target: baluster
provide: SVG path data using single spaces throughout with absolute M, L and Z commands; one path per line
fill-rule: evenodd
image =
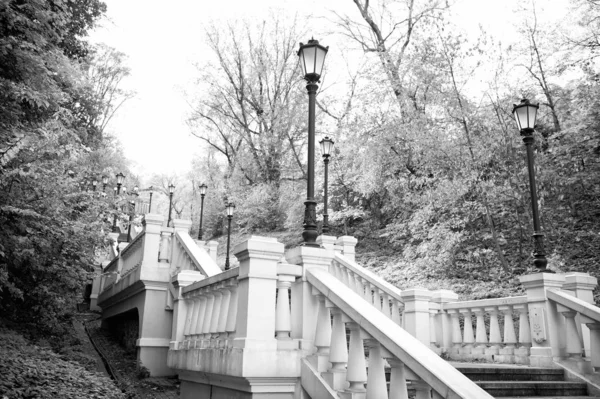
M 368 343 L 369 349 L 369 365 L 367 383 L 367 388 L 366 399 L 388 399 L 386 378 L 385 375 L 385 363 L 383 357 L 383 349 L 378 341 L 371 338 Z
M 559 306 L 559 312 L 565 317 L 566 331 L 566 343 L 567 345 L 566 350 L 569 356 L 573 358 L 581 358 L 582 354 L 582 341 L 578 331 L 577 326 L 575 319 L 577 312 L 570 309 Z
M 391 319 L 392 317 L 390 303 L 390 297 L 388 293 L 384 291 L 383 293 L 382 302 L 382 308 L 383 312 L 387 317 Z
M 342 282 L 348 287 L 350 286 L 349 281 L 349 272 L 347 268 L 343 267 L 341 267 L 340 270 L 341 270 L 342 278 Z
M 362 297 L 364 297 L 364 294 L 363 285 L 361 281 L 361 277 L 357 274 L 354 274 L 354 286 L 353 288 L 356 293 Z
M 195 326 L 195 322 L 197 319 L 197 312 L 199 307 L 200 297 L 190 296 L 184 299 L 188 303 L 185 326 L 184 327 L 184 341 L 188 341 L 190 339 L 189 334 L 190 336 L 191 327 Z
M 356 322 L 351 322 L 347 324 L 350 331 L 350 341 L 347 365 L 347 372 L 346 379 L 350 385 L 346 390 L 346 392 L 358 393 L 359 392 L 365 392 L 365 384 L 367 381 L 365 354 L 363 342 L 363 338 L 361 336 L 361 328 Z
M 519 334 L 518 341 L 520 346 L 528 348 L 532 346 L 531 340 L 531 336 L 529 320 L 528 315 L 528 307 L 527 303 L 522 305 L 514 305 L 514 309 L 519 312 Z
M 212 346 L 217 335 L 217 327 L 221 309 L 222 297 L 222 293 L 220 290 L 222 286 L 222 283 L 218 283 L 213 287 L 214 297 L 215 297 L 213 309 L 210 320 L 209 335 L 210 342 L 209 345 Z
M 490 328 L 489 337 L 490 349 L 494 349 L 492 354 L 498 354 L 502 343 L 502 341 L 499 323 L 498 316 L 499 311 L 497 306 L 494 306 L 483 309 L 490 314 Z
M 400 311 L 399 302 L 396 298 L 392 298 L 392 319 L 396 324 L 401 325 Z
M 500 306 L 499 309 L 504 315 L 504 343 L 505 349 L 514 349 L 517 341 L 515 332 L 514 328 L 513 315 L 513 310 L 511 305 L 507 305 L 505 306 Z
M 404 364 L 399 360 L 395 358 L 390 357 L 386 359 L 391 368 L 390 381 L 389 395 L 389 399 L 408 399 L 408 391 L 406 379 L 406 374 Z
M 197 321 L 195 325 L 193 330 L 193 334 L 195 339 L 194 347 L 199 349 L 201 342 L 200 340 L 205 319 L 206 310 L 207 308 L 208 298 L 204 294 L 206 291 L 205 287 L 200 290 L 201 295 L 200 300 Z
M 365 300 L 370 304 L 373 304 L 373 301 L 371 283 L 367 280 L 365 278 L 364 283 L 365 287 L 364 296 Z
M 437 333 L 438 326 L 436 323 L 438 311 L 437 309 L 431 309 L 431 307 L 429 311 L 430 317 L 429 329 L 430 331 L 430 348 L 436 348 L 440 346 L 437 341 L 437 337 L 436 333 Z
M 291 314 L 289 298 L 289 290 L 292 284 L 295 280 L 294 276 L 279 275 L 277 283 L 278 295 L 277 293 L 276 314 L 276 338 L 280 340 L 290 340 L 291 324 Z
M 354 274 L 353 272 L 347 269 L 347 280 L 348 278 L 347 287 L 349 288 L 353 291 L 356 291 L 356 284 Z
M 201 341 L 202 339 L 201 346 L 203 347 L 207 347 L 207 340 L 210 336 L 210 326 L 214 309 L 215 299 L 215 293 L 212 291 L 210 291 L 211 287 L 207 287 L 207 296 L 208 300 L 207 301 L 205 313 L 203 319 L 202 329 L 201 332 L 202 336 Z
M 373 293 L 374 291 L 373 298 L 373 305 L 380 311 L 382 311 L 381 302 L 380 290 L 379 289 L 377 286 L 373 286 Z
M 431 388 L 428 384 L 423 381 L 414 381 L 413 380 L 412 385 L 415 389 L 416 392 L 415 399 L 431 399 Z
M 328 361 L 330 350 L 330 346 L 332 330 L 331 325 L 331 317 L 329 309 L 325 304 L 325 296 L 321 294 L 317 294 L 317 299 L 319 302 L 318 314 L 315 335 L 315 341 L 314 343 L 317 348 L 317 370 L 320 372 L 324 372 L 331 366 Z
M 229 342 L 235 335 L 235 331 L 237 316 L 238 302 L 237 281 L 236 279 L 232 279 L 229 289 L 231 293 L 230 300 L 230 304 L 226 324 L 225 330 L 227 334 L 227 339 L 226 346 L 230 346 Z
M 464 345 L 462 353 L 470 355 L 473 349 L 473 345 L 475 342 L 472 323 L 471 310 L 469 309 L 460 309 L 459 311 L 464 317 L 463 342 Z
M 159 262 L 169 262 L 169 238 L 171 233 L 166 231 L 161 231 L 160 235 L 161 237 L 159 255 Z
M 476 334 L 475 341 L 477 345 L 475 349 L 472 353 L 483 354 L 488 342 L 487 335 L 484 318 L 484 310 L 481 308 L 475 308 L 471 310 L 476 314 Z
M 462 346 L 463 341 L 462 336 L 460 325 L 460 312 L 456 309 L 451 309 L 446 312 L 450 314 L 452 326 L 452 342 L 453 346 L 451 352 L 458 355 Z
M 582 321 L 585 322 L 590 331 L 590 341 L 591 361 L 591 365 L 594 371 L 596 372 L 600 371 L 600 324 L 594 320 L 588 320 L 582 317 Z
M 338 308 L 332 307 L 328 301 L 327 306 L 331 308 L 330 311 L 333 315 L 333 324 L 330 344 L 331 342 L 329 360 L 331 367 L 324 376 L 325 379 L 333 390 L 341 390 L 345 388 L 346 382 L 346 365 L 348 361 L 348 353 L 345 326 L 343 319 L 343 312 Z
M 231 284 L 230 279 L 224 283 L 224 288 L 220 291 L 222 292 L 221 307 L 219 317 L 217 324 L 218 341 L 217 344 L 218 347 L 225 345 L 226 341 L 226 324 L 230 306 L 231 292 L 229 288 Z
M 338 265 L 336 261 L 332 261 L 332 262 L 329 267 L 329 273 L 335 277 L 339 280 L 340 278 L 339 279 Z

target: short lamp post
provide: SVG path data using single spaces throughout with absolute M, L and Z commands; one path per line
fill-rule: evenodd
M 106 187 L 108 183 L 109 178 L 107 177 L 109 176 L 104 175 L 102 176 L 103 192 L 107 191 L 106 190 Z
M 321 148 L 322 155 L 324 164 L 324 207 L 323 220 L 322 233 L 325 234 L 329 232 L 328 215 L 328 170 L 329 158 L 334 145 L 334 141 L 326 135 L 319 143 Z
M 93 191 L 96 191 L 98 183 L 98 181 L 96 177 L 95 176 L 92 180 L 92 183 Z
M 148 213 L 151 213 L 152 200 L 153 192 L 153 186 L 150 186 L 149 189 L 149 206 Z
M 301 43 L 298 53 L 305 80 L 308 82 L 306 87 L 309 98 L 308 115 L 308 150 L 307 175 L 308 179 L 307 186 L 307 198 L 305 202 L 305 211 L 302 234 L 304 241 L 304 245 L 318 247 L 316 240 L 318 235 L 316 217 L 316 202 L 314 199 L 314 181 L 315 173 L 314 169 L 315 147 L 315 113 L 316 95 L 318 87 L 318 83 L 322 73 L 325 57 L 329 48 L 321 45 L 317 40 L 312 39 L 306 44 Z
M 235 209 L 235 205 L 231 202 L 226 205 L 226 210 L 228 221 L 228 227 L 227 246 L 226 253 L 225 270 L 229 270 L 230 268 L 229 256 L 230 246 L 231 227 L 231 223 L 233 216 L 234 211 Z
M 175 186 L 171 183 L 168 187 L 169 193 L 169 209 L 167 226 L 168 228 L 171 222 L 172 202 Z
M 203 233 L 202 229 L 203 215 L 203 210 L 204 198 L 206 194 L 207 188 L 206 184 L 202 183 L 198 188 L 200 193 L 201 199 L 201 206 L 199 224 L 198 240 L 201 240 L 202 238 Z
M 534 165 L 534 155 L 533 150 L 534 136 L 533 136 L 537 113 L 539 105 L 530 103 L 528 99 L 524 99 L 518 104 L 514 104 L 513 113 L 526 148 L 527 156 L 527 162 L 529 177 L 530 194 L 531 198 L 533 219 L 534 258 L 533 263 L 538 272 L 553 272 L 547 268 L 547 261 L 544 246 L 544 235 L 541 231 L 539 216 L 538 201 L 536 189 Z
M 125 178 L 125 174 L 124 176 L 120 171 L 116 176 L 117 184 L 117 195 L 121 194 L 120 193 L 121 187 Z
M 115 186 L 113 189 L 113 194 L 115 198 L 117 196 L 117 192 L 118 188 Z

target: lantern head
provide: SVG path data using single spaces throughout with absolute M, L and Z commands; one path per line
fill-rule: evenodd
M 515 117 L 518 127 L 520 131 L 532 131 L 535 127 L 537 112 L 540 104 L 533 104 L 527 99 L 522 99 L 519 104 L 514 104 L 513 110 L 512 112 Z
M 227 215 L 228 217 L 232 217 L 235 209 L 235 205 L 231 202 L 226 205 L 226 209 Z
M 125 177 L 125 175 L 123 175 L 120 171 L 116 176 L 118 186 L 119 184 L 120 186 L 123 182 Z
M 173 194 L 175 187 L 172 183 L 168 186 L 169 192 L 171 194 Z
M 326 55 L 328 51 L 328 47 L 325 47 L 319 44 L 318 40 L 310 39 L 307 44 L 300 43 L 298 54 L 304 75 L 305 79 L 310 82 L 315 82 L 319 81 L 323 68 Z
M 204 183 L 203 183 L 198 187 L 199 189 L 200 195 L 203 196 L 206 194 L 207 189 L 207 185 Z
M 322 156 L 326 158 L 330 156 L 334 145 L 334 141 L 330 138 L 326 136 L 321 140 L 319 142 L 321 148 Z

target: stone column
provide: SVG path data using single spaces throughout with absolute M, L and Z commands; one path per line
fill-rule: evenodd
M 163 215 L 153 214 L 145 214 L 145 227 L 143 263 L 143 267 L 147 266 L 156 267 L 158 263 L 158 259 L 161 242 L 161 229 L 164 219 Z
M 420 288 L 414 288 L 412 289 L 404 290 L 401 294 L 405 305 L 403 317 L 403 322 L 405 330 L 418 339 L 424 344 L 429 347 L 430 341 L 430 308 L 429 303 L 432 297 L 432 294 L 429 290 Z
M 577 298 L 594 305 L 593 292 L 597 285 L 597 279 L 586 273 L 579 273 L 571 272 L 566 274 L 565 278 L 565 282 L 562 288 L 573 295 Z M 579 332 L 583 339 L 585 357 L 588 358 L 591 356 L 590 331 L 586 324 L 582 324 L 582 321 L 580 315 L 576 315 L 576 324 Z
M 284 253 L 284 245 L 280 243 L 274 238 L 251 236 L 248 240 L 235 246 L 233 252 L 240 262 L 237 293 L 238 297 L 236 328 L 236 336 L 233 342 L 233 347 L 238 348 L 256 350 L 255 355 L 265 354 L 264 364 L 269 357 L 267 352 L 274 353 L 278 347 L 275 338 L 275 322 L 277 271 L 277 263 Z M 252 375 L 257 369 L 260 362 L 245 362 L 241 375 Z
M 332 252 L 335 248 L 335 244 L 337 239 L 335 236 L 323 235 L 321 235 L 317 237 L 316 242 L 324 248 L 328 250 L 332 250 Z
M 177 231 L 181 231 L 189 234 L 192 224 L 191 220 L 179 219 L 174 219 L 173 222 L 174 230 Z
M 336 240 L 335 244 L 341 248 L 344 257 L 354 262 L 355 260 L 355 247 L 357 243 L 357 239 L 351 236 L 342 236 Z
M 519 278 L 526 291 L 529 313 L 529 318 L 531 329 L 532 347 L 530 351 L 530 365 L 540 367 L 555 367 L 553 359 L 558 359 L 565 355 L 565 342 L 562 316 L 558 315 L 556 305 L 547 300 L 546 294 L 546 290 L 550 288 L 561 289 L 565 280 L 565 274 L 541 273 L 526 275 Z

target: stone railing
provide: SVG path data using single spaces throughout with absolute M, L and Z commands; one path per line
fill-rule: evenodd
M 171 243 L 172 247 L 170 253 L 171 274 L 175 274 L 181 271 L 188 270 L 194 270 L 199 271 L 206 276 L 212 276 L 221 273 L 221 269 L 217 265 L 214 260 L 206 250 L 198 246 L 188 233 L 188 229 L 191 225 L 191 221 L 175 220 L 175 229 Z
M 452 360 L 486 360 L 492 362 L 529 364 L 529 349 L 531 345 L 531 338 L 527 297 L 523 296 L 514 297 L 443 303 L 437 312 L 431 314 L 436 318 L 450 318 L 450 323 L 437 322 L 430 328 L 443 333 L 437 335 L 432 344 L 442 349 Z M 489 332 L 485 327 L 489 324 Z M 444 330 L 442 325 L 449 327 Z M 451 342 L 451 347 L 446 346 Z M 473 322 L 475 316 L 475 328 Z
M 348 259 L 343 255 L 336 253 L 329 269 L 330 273 L 380 311 L 399 325 L 402 325 L 402 312 L 404 308 L 404 302 L 402 298 L 402 294 L 400 290 L 375 274 L 359 265 L 352 260 Z
M 127 275 L 140 267 L 142 263 L 143 259 L 144 251 L 144 242 L 145 232 L 142 232 L 135 237 L 123 250 L 120 255 L 122 264 L 121 273 L 121 279 Z
M 306 277 L 319 301 L 315 338 L 316 354 L 302 361 L 302 386 L 312 398 L 329 398 L 348 397 L 387 398 L 385 367 L 386 362 L 391 366 L 389 398 L 408 398 L 408 380 L 417 398 L 430 398 L 434 390 L 434 397 L 448 397 L 481 399 L 492 397 L 420 342 L 387 316 L 379 312 L 373 312 L 373 305 L 365 302 L 364 298 L 323 269 L 313 268 L 306 271 Z M 350 329 L 350 343 L 346 342 L 346 328 Z M 365 341 L 368 348 L 368 362 L 365 356 Z
M 111 287 L 119 278 L 119 257 L 117 257 L 112 259 L 108 265 L 106 266 L 102 272 L 100 285 L 99 292 L 101 292 Z

